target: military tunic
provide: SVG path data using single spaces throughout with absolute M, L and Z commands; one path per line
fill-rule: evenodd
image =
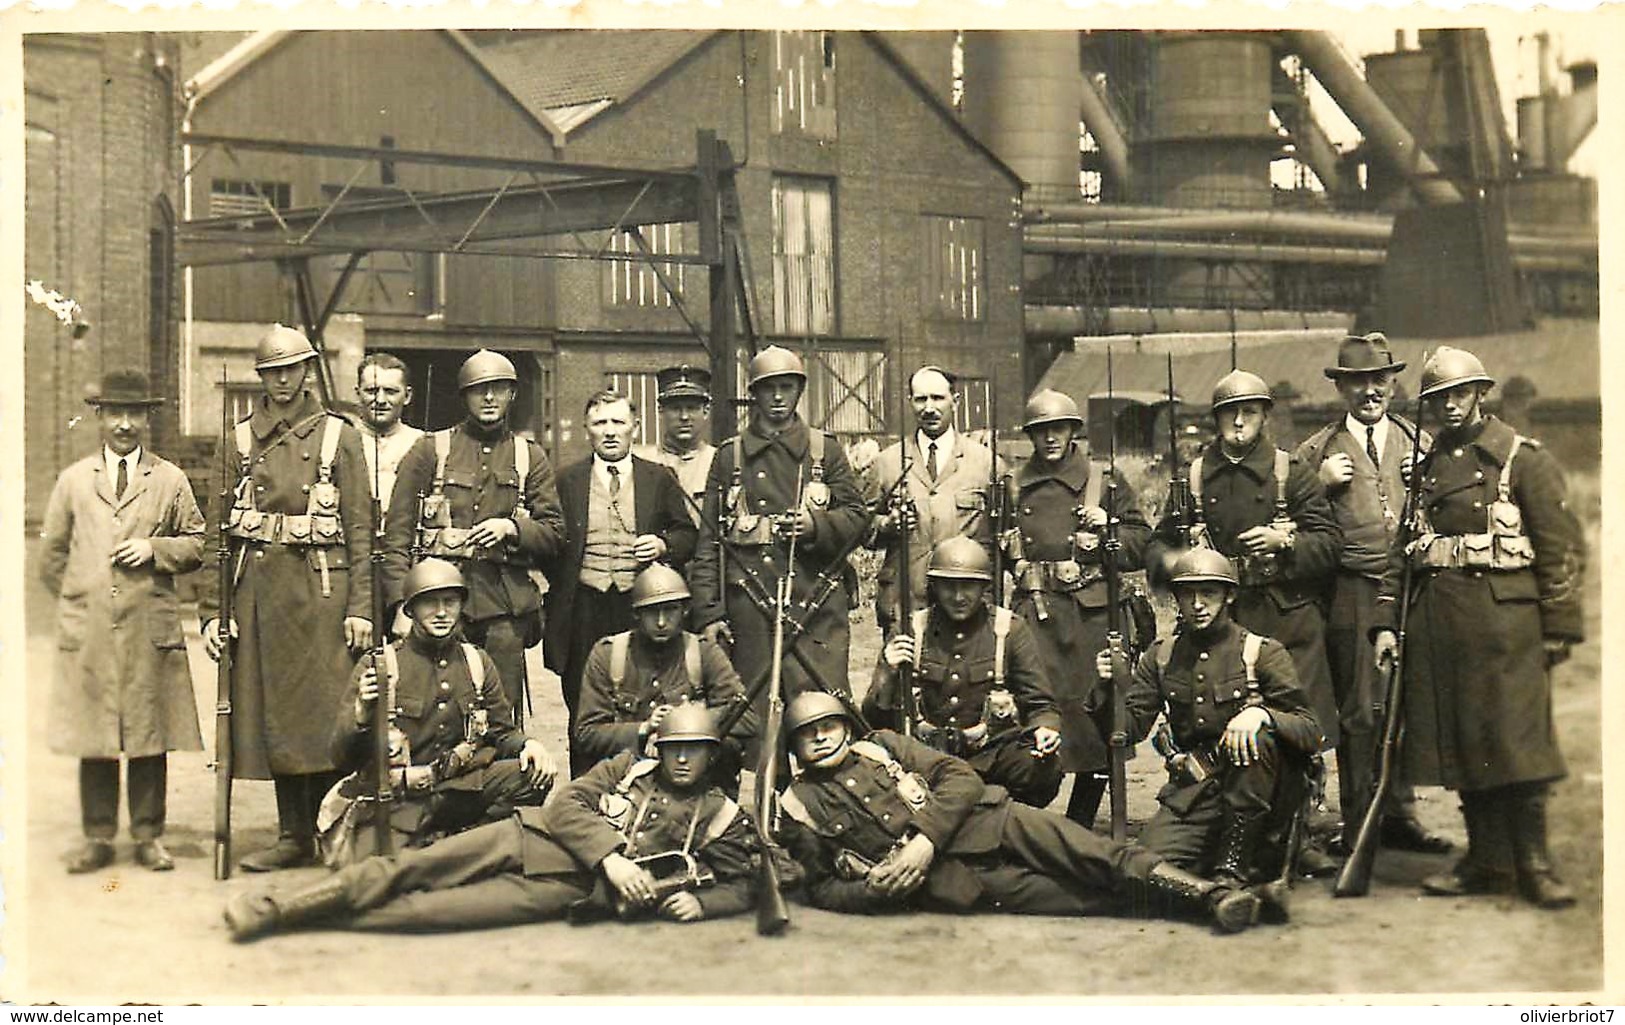
M 1063 745 L 1058 755 L 1062 772 L 1087 773 L 1104 771 L 1108 765 L 1109 707 L 1090 668 L 1097 652 L 1105 648 L 1108 629 L 1107 592 L 1102 565 L 1104 535 L 1087 531 L 1076 512 L 1091 494 L 1090 475 L 1099 475 L 1099 505 L 1111 512 L 1105 465 L 1092 465 L 1083 451 L 1076 447 L 1057 465 L 1031 459 L 1014 474 L 1010 506 L 1014 519 L 1013 533 L 1005 542 L 1017 576 L 1014 610 L 1033 629 L 1062 720 Z M 1131 486 L 1120 480 L 1115 491 L 1119 542 L 1118 569 L 1125 573 L 1141 569 L 1149 531 Z M 1095 540 L 1087 547 L 1074 545 L 1075 533 L 1086 532 Z
M 1204 857 L 1227 813 L 1269 813 L 1287 754 L 1312 756 L 1322 744 L 1321 729 L 1297 680 L 1293 659 L 1279 642 L 1263 637 L 1256 667 L 1258 695 L 1252 699 L 1243 658 L 1243 628 L 1224 619 L 1202 633 L 1184 632 L 1162 640 L 1137 663 L 1126 698 L 1131 741 L 1144 740 L 1160 715 L 1166 715 L 1174 743 L 1180 751 L 1197 753 L 1216 771 L 1202 782 L 1171 778 L 1158 793 L 1160 808 L 1140 838 L 1140 843 L 1190 871 L 1205 871 Z M 1217 747 L 1229 721 L 1255 699 L 1269 713 L 1270 721 L 1260 738 L 1262 758 L 1250 768 L 1237 767 Z
M 687 452 L 675 452 L 662 446 L 638 446 L 633 449 L 634 455 L 666 466 L 673 470 L 687 499 L 687 510 L 693 523 L 699 526 L 711 465 L 717 451 L 715 446 L 703 442 Z
M 966 759 L 986 782 L 1004 786 L 1016 800 L 1042 808 L 1056 796 L 1060 783 L 1059 760 L 1053 755 L 1036 758 L 1030 748 L 1031 731 L 1038 728 L 1061 729 L 1061 722 L 1032 629 L 1021 619 L 1012 617 L 1005 641 L 1004 688 L 1013 700 L 1020 718 L 999 719 L 989 716 L 989 696 L 995 687 L 995 636 L 992 610 L 985 607 L 966 623 L 957 623 L 934 608 L 919 643 L 920 661 L 913 674 L 917 716 L 916 737 L 934 748 Z M 900 673 L 879 658 L 862 708 L 869 725 L 896 729 L 900 724 Z
M 242 566 L 234 593 L 233 616 L 240 630 L 233 651 L 232 769 L 234 777 L 253 779 L 324 772 L 333 768 L 329 746 L 330 716 L 344 692 L 355 660 L 345 643 L 343 620 L 348 617 L 371 621 L 372 515 L 367 466 L 356 429 L 343 420 L 331 479 L 337 487 L 342 543 L 304 546 L 233 539 L 233 553 Z M 248 482 L 256 509 L 263 514 L 306 515 L 311 491 L 318 481 L 325 417 L 319 401 L 307 391 L 284 415 L 261 396 L 248 422 L 251 434 Z M 200 576 L 200 616 L 207 623 L 218 611 L 217 574 Z M 211 533 L 217 532 L 220 516 L 211 521 Z
M 1584 634 L 1581 592 L 1585 553 L 1578 523 L 1567 502 L 1561 467 L 1546 450 L 1526 439 L 1513 457 L 1510 488 L 1534 551 L 1533 564 L 1524 569 L 1416 569 L 1404 660 L 1405 739 L 1401 749 L 1405 776 L 1420 785 L 1435 784 L 1468 791 L 1560 778 L 1565 772 L 1553 725 L 1550 683 L 1542 648 L 1543 639 L 1582 641 Z M 1421 504 L 1432 530 L 1441 535 L 1484 535 L 1501 472 L 1512 451 L 1514 431 L 1501 421 L 1487 416 L 1478 430 L 1442 435 L 1421 468 Z M 1396 550 L 1384 580 L 1380 626 L 1394 626 L 1404 556 Z
M 1327 660 L 1323 606 L 1342 552 L 1343 535 L 1317 476 L 1318 470 L 1293 457 L 1286 482 L 1286 514 L 1296 525 L 1294 548 L 1274 555 L 1275 575 L 1265 582 L 1252 582 L 1244 575 L 1232 610 L 1235 622 L 1255 633 L 1279 641 L 1291 653 L 1298 677 L 1329 748 L 1338 742 L 1337 703 Z M 1201 453 L 1200 512 L 1212 546 L 1238 563 L 1245 550 L 1236 537 L 1252 527 L 1268 525 L 1274 516 L 1278 490 L 1274 472 L 1275 448 L 1265 435 L 1242 461 L 1232 462 L 1216 440 Z M 1154 566 L 1170 548 L 1184 547 L 1165 516 L 1148 548 L 1147 563 Z

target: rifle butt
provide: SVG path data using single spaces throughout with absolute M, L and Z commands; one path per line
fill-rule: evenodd
M 770 849 L 763 849 L 758 876 L 757 901 L 757 934 L 764 936 L 777 936 L 784 932 L 790 921 L 788 907 L 783 895 L 777 868 Z
M 1379 795 L 1374 793 L 1372 801 L 1366 810 L 1353 848 L 1335 880 L 1333 891 L 1334 897 L 1359 897 L 1368 894 L 1380 832 L 1381 812 Z

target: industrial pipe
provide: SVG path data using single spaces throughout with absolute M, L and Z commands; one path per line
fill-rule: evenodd
M 1119 194 L 1132 195 L 1132 178 L 1129 145 L 1116 117 L 1112 114 L 1109 101 L 1091 75 L 1080 73 L 1080 110 L 1082 119 L 1099 148 Z
M 1023 251 L 1032 255 L 1091 254 L 1252 262 L 1338 264 L 1349 266 L 1381 266 L 1388 257 L 1385 249 L 1308 245 L 1196 242 L 1130 238 L 1029 238 L 1023 242 Z M 1595 260 L 1565 256 L 1513 251 L 1514 264 L 1521 270 L 1596 273 Z
M 1099 312 L 1079 306 L 1031 304 L 1026 307 L 1026 332 L 1032 336 L 1057 337 L 1098 333 L 1130 335 L 1243 331 L 1296 331 L 1313 330 L 1346 331 L 1352 327 L 1353 315 L 1343 312 L 1299 312 L 1286 310 L 1208 309 L 1185 307 L 1110 307 L 1101 318 Z

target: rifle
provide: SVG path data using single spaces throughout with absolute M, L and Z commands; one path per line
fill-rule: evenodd
M 387 677 L 384 647 L 388 642 L 389 630 L 385 623 L 386 607 L 383 583 L 385 513 L 381 488 L 381 438 L 375 427 L 372 431 L 374 444 L 373 475 L 373 535 L 371 551 L 371 609 L 375 633 L 375 646 L 371 656 L 379 690 L 373 704 L 372 727 L 374 784 L 373 788 L 375 841 L 376 853 L 387 857 L 393 853 L 393 834 L 388 807 L 394 796 L 391 777 L 390 735 L 393 710 L 390 706 L 390 682 Z
M 1399 743 L 1403 732 L 1403 720 L 1401 704 L 1406 633 L 1412 598 L 1413 571 L 1412 560 L 1405 550 L 1415 533 L 1420 500 L 1422 422 L 1424 406 L 1419 398 L 1411 459 L 1411 478 L 1408 484 L 1402 525 L 1405 534 L 1396 540 L 1403 555 L 1401 574 L 1395 651 L 1388 668 L 1385 684 L 1386 703 L 1378 765 L 1378 774 L 1353 847 L 1336 879 L 1333 892 L 1336 897 L 1364 896 L 1367 892 L 1379 842 L 1384 800 L 1394 782 Z
M 1169 490 L 1165 505 L 1165 515 L 1185 545 L 1195 543 L 1190 533 L 1194 525 L 1193 498 L 1187 473 L 1178 451 L 1176 408 L 1179 400 L 1175 394 L 1172 351 L 1167 356 L 1168 432 L 1168 443 L 1170 478 Z
M 911 535 L 913 530 L 908 479 L 913 467 L 913 458 L 908 446 L 907 405 L 904 393 L 906 386 L 899 389 L 898 422 L 901 488 L 894 493 L 893 512 L 897 527 L 897 540 L 894 550 L 898 599 L 897 630 L 904 633 L 913 633 L 913 621 Z M 898 669 L 899 696 L 898 707 L 903 736 L 914 737 L 916 711 L 913 692 L 914 666 L 912 662 L 904 662 Z
M 995 365 L 990 383 L 988 416 L 990 459 L 987 514 L 990 526 L 992 546 L 992 575 L 991 590 L 994 607 L 1003 607 L 1006 599 L 1004 585 L 1005 560 L 1002 538 L 1006 516 L 1007 489 L 1004 476 L 1000 472 L 998 440 L 999 426 L 997 398 L 998 394 L 998 373 Z
M 230 530 L 230 516 L 235 497 L 230 462 L 232 447 L 226 368 L 222 363 L 221 378 L 222 396 L 219 479 L 219 531 L 217 553 L 219 600 L 217 627 L 221 644 L 217 664 L 217 693 L 215 743 L 214 878 L 223 881 L 230 877 L 231 857 L 232 744 L 231 740 L 233 660 L 231 630 L 235 573 Z
M 1105 492 L 1107 519 L 1101 546 L 1101 563 L 1107 598 L 1107 646 L 1116 656 L 1123 649 L 1123 635 L 1121 596 L 1121 573 L 1118 561 L 1121 548 L 1117 510 L 1117 475 L 1115 459 L 1115 401 L 1112 354 L 1109 344 L 1107 348 L 1108 406 L 1109 411 L 1107 436 L 1109 459 Z M 1111 733 L 1108 739 L 1111 835 L 1113 840 L 1123 842 L 1127 839 L 1126 766 L 1128 749 L 1126 695 L 1127 683 L 1116 670 L 1118 659 L 1113 657 L 1114 670 L 1110 685 Z
M 755 785 L 757 822 L 763 844 L 757 888 L 757 930 L 760 935 L 769 936 L 781 934 L 790 921 L 772 851 L 775 816 L 777 812 L 776 780 L 783 727 L 783 661 L 785 653 L 785 627 L 792 591 L 797 533 L 790 533 L 785 569 L 777 584 L 778 598 L 774 628 L 772 660 L 770 670 L 767 713 L 763 728 Z M 799 466 L 792 510 L 800 510 L 802 502 L 802 473 Z
M 669 896 L 675 893 L 709 888 L 715 885 L 716 877 L 712 870 L 700 864 L 693 854 L 686 850 L 672 850 L 630 859 L 650 875 L 654 883 L 652 900 L 641 906 L 631 905 L 609 887 L 600 886 L 593 894 L 569 907 L 567 918 L 572 925 L 584 925 L 604 920 L 612 916 L 624 921 L 645 918 Z

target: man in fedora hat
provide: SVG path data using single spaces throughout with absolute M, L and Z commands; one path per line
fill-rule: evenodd
M 96 394 L 86 400 L 95 410 L 102 442 L 100 450 L 66 468 L 55 483 L 44 521 L 42 579 L 58 600 L 57 651 L 50 714 L 51 749 L 78 758 L 84 846 L 69 856 L 69 873 L 92 872 L 113 862 L 118 820 L 119 756 L 128 759 L 128 810 L 137 863 L 157 872 L 174 868 L 174 861 L 161 842 L 166 813 L 167 751 L 201 750 L 202 746 L 173 578 L 201 566 L 206 527 L 185 473 L 142 446 L 152 409 L 164 401 L 149 393 L 147 377 L 131 370 L 106 373 Z
M 1407 364 L 1394 358 L 1385 335 L 1377 332 L 1342 339 L 1335 366 L 1323 368 L 1346 407 L 1346 416 L 1320 428 L 1299 446 L 1296 454 L 1306 465 L 1316 468 L 1344 536 L 1327 615 L 1326 646 L 1339 719 L 1340 739 L 1336 747 L 1344 846 L 1351 848 L 1372 792 L 1384 694 L 1367 633 L 1375 618 L 1380 582 L 1396 540 L 1406 494 L 1405 471 L 1417 441 L 1418 426 L 1390 412 L 1396 376 Z M 1382 837 L 1385 846 L 1428 853 L 1446 853 L 1452 845 L 1445 838 L 1429 832 L 1416 818 L 1414 789 L 1406 782 L 1395 781 L 1385 804 Z M 1431 440 L 1424 432 L 1419 442 L 1425 453 Z
M 698 526 L 708 474 L 717 449 L 705 439 L 705 429 L 709 427 L 712 398 L 710 391 L 711 375 L 707 369 L 681 364 L 657 372 L 660 444 L 656 446 L 638 446 L 633 453 L 639 457 L 668 466 L 673 470 L 689 500 L 688 512 Z

